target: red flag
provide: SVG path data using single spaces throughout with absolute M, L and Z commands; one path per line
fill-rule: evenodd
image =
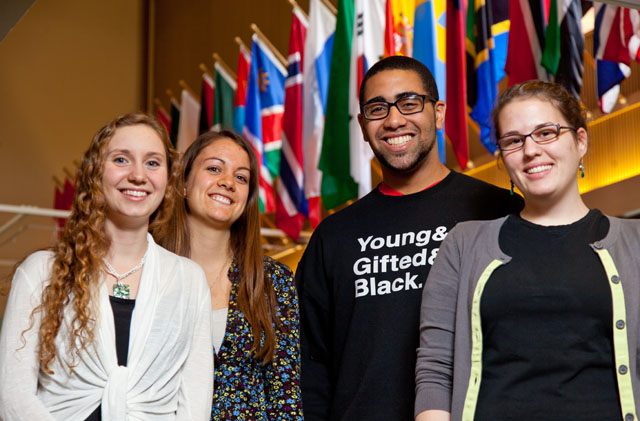
M 384 47 L 384 57 L 387 57 L 395 55 L 396 47 L 395 48 L 394 25 L 394 20 L 392 8 L 392 0 L 386 0 L 385 13 L 385 24 Z
M 213 124 L 213 116 L 214 112 L 213 108 L 214 100 L 214 93 L 215 85 L 213 79 L 206 71 L 202 76 L 202 82 L 200 103 L 201 105 L 200 111 L 199 130 L 200 134 L 210 130 Z
M 156 114 L 158 118 L 165 126 L 168 132 L 171 133 L 171 117 L 169 113 L 164 107 L 160 106 L 157 109 Z
M 546 0 L 547 8 L 544 0 L 510 0 L 509 11 L 510 26 L 507 58 L 505 70 L 509 77 L 509 86 L 533 79 L 548 80 L 547 73 L 541 64 L 542 52 L 544 48 L 544 40 L 548 11 L 548 0 Z
M 447 64 L 446 68 L 447 80 L 446 96 L 448 104 L 445 121 L 445 131 L 452 145 L 457 160 L 462 170 L 466 169 L 469 156 L 468 145 L 468 132 L 466 102 L 466 65 L 464 7 L 461 0 L 447 0 L 446 25 L 446 50 Z

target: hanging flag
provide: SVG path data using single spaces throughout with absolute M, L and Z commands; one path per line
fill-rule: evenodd
M 385 32 L 384 39 L 384 57 L 395 55 L 402 55 L 411 57 L 413 53 L 414 25 L 414 16 L 416 0 L 387 0 L 384 6 L 385 16 L 383 27 Z
M 506 72 L 509 76 L 509 86 L 529 80 L 548 80 L 547 72 L 541 64 L 542 54 L 545 45 L 546 13 L 545 0 L 510 0 L 509 7 L 509 18 L 511 23 L 509 33 L 507 58 L 505 66 Z
M 215 89 L 213 111 L 213 127 L 215 130 L 226 129 L 232 129 L 234 126 L 234 118 L 233 120 L 235 94 L 237 85 L 234 79 L 220 62 L 216 61 L 214 65 Z
M 196 98 L 187 90 L 183 89 L 181 93 L 180 118 L 179 126 L 177 136 L 177 145 L 176 149 L 181 153 L 185 151 L 198 136 L 200 109 L 200 104 Z
M 280 179 L 277 185 L 276 211 L 275 218 L 276 226 L 282 230 L 291 238 L 297 241 L 306 216 L 308 212 L 304 189 L 302 132 L 303 116 L 302 102 L 303 80 L 302 68 L 304 57 L 304 46 L 308 24 L 307 18 L 294 6 L 289 45 L 288 62 L 288 74 L 285 84 L 285 104 L 283 120 L 283 131 L 282 152 L 280 164 Z
M 423 63 L 433 74 L 438 90 L 440 100 L 446 101 L 446 0 L 417 0 L 414 18 L 414 34 L 413 57 Z M 437 134 L 437 142 L 440 161 L 446 164 L 446 151 L 444 129 L 438 129 Z
M 310 0 L 309 11 L 309 25 L 304 50 L 303 83 L 303 127 L 304 171 L 305 192 L 308 202 L 308 216 L 313 228 L 318 225 L 321 219 L 320 201 L 322 174 L 319 168 L 319 162 L 322 145 L 328 91 L 330 66 L 336 21 L 335 15 L 325 6 L 321 0 Z
M 359 91 L 362 79 L 369 68 L 383 56 L 384 50 L 385 0 L 355 0 L 355 15 L 350 63 L 349 86 L 349 143 L 350 173 L 351 177 L 358 185 L 358 198 L 362 197 L 371 191 L 371 161 L 374 156 L 370 146 L 364 141 L 361 129 L 357 117 L 360 112 L 359 101 Z
M 214 98 L 215 84 L 213 79 L 207 71 L 202 74 L 201 95 L 200 102 L 201 106 L 199 122 L 199 134 L 209 131 L 213 125 L 214 105 Z
M 350 169 L 349 114 L 349 78 L 354 16 L 354 5 L 353 0 L 339 0 L 336 21 L 336 28 L 331 60 L 325 124 L 319 167 L 323 173 L 321 190 L 322 194 L 322 199 L 327 209 L 332 209 L 358 196 L 358 186 L 351 176 Z
M 466 169 L 469 156 L 468 141 L 466 86 L 465 35 L 463 9 L 462 0 L 447 0 L 446 21 L 446 54 L 447 60 L 446 77 L 447 81 L 446 90 L 446 96 L 448 105 L 445 120 L 445 132 L 449 139 L 458 162 L 462 170 Z
M 177 144 L 178 134 L 180 122 L 180 105 L 175 98 L 171 97 L 171 109 L 170 113 L 171 119 L 171 123 L 170 138 L 174 148 L 177 148 Z
M 252 40 L 251 67 L 248 80 L 245 124 L 242 135 L 253 145 L 260 168 L 260 206 L 261 212 L 275 212 L 275 202 L 273 186 L 273 181 L 278 174 L 280 165 L 280 153 L 282 145 L 282 121 L 284 109 L 284 84 L 286 76 L 286 70 L 258 35 L 254 33 Z
M 582 13 L 581 0 L 550 0 L 550 7 L 548 25 L 546 30 L 545 43 L 542 59 L 542 64 L 555 78 L 555 82 L 562 84 L 566 89 L 579 99 L 582 86 L 584 39 L 581 23 Z
M 233 125 L 234 131 L 239 134 L 241 134 L 245 123 L 245 109 L 247 97 L 247 85 L 250 68 L 251 58 L 251 53 L 242 45 L 240 44 L 237 68 L 236 89 L 234 100 Z
M 164 125 L 169 133 L 171 133 L 171 116 L 169 112 L 163 107 L 162 106 L 158 106 L 156 111 L 156 115 L 158 118 Z
M 606 114 L 610 112 L 617 102 L 620 91 L 620 82 L 631 75 L 630 60 L 638 60 L 638 48 L 640 44 L 640 37 L 636 34 L 640 33 L 640 14 L 638 10 L 619 7 L 594 2 L 595 14 L 594 43 L 594 57 L 596 61 L 596 79 L 601 111 Z
M 504 76 L 504 66 L 506 58 L 509 23 L 508 18 L 508 0 L 469 0 L 468 7 L 466 36 L 467 64 L 467 102 L 472 111 L 470 115 L 479 125 L 481 142 L 490 153 L 494 154 L 497 148 L 491 137 L 492 124 L 491 115 L 498 93 L 498 84 Z

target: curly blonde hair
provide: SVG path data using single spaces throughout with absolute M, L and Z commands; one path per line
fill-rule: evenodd
M 92 304 L 103 267 L 102 259 L 110 246 L 110 241 L 105 232 L 105 216 L 107 208 L 102 183 L 106 147 L 118 129 L 125 126 L 145 125 L 154 130 L 162 140 L 167 157 L 169 179 L 162 203 L 150 218 L 150 230 L 165 223 L 171 215 L 177 195 L 176 182 L 180 175 L 177 152 L 172 148 L 166 128 L 156 117 L 143 113 L 133 113 L 117 117 L 101 128 L 93 138 L 84 156 L 77 176 L 76 191 L 71 213 L 59 242 L 53 248 L 54 258 L 49 285 L 44 288 L 41 304 L 33 310 L 32 319 L 36 313 L 41 313 L 38 353 L 41 369 L 51 375 L 49 365 L 56 355 L 55 339 L 59 333 L 66 306 L 71 305 L 73 309 L 69 335 L 69 351 L 76 357 L 94 339 L 95 317 L 95 308 Z

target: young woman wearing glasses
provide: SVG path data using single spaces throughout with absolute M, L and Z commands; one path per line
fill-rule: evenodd
M 577 178 L 584 175 L 583 158 L 587 150 L 588 138 L 584 111 L 576 99 L 559 85 L 540 81 L 529 81 L 512 87 L 500 97 L 494 113 L 494 122 L 502 159 L 512 182 L 524 194 L 525 206 L 520 214 L 485 222 L 469 222 L 458 225 L 444 241 L 428 278 L 423 296 L 416 378 L 416 420 L 428 420 L 637 420 L 640 403 L 640 258 L 640 222 L 608 217 L 584 204 L 578 189 Z

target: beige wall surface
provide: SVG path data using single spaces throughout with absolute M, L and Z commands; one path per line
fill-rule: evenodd
M 90 140 L 101 125 L 120 114 L 144 108 L 146 48 L 144 0 L 110 0 L 105 2 L 76 0 L 38 0 L 0 44 L 0 181 L 0 204 L 31 205 L 48 208 L 53 206 L 54 186 L 52 175 L 64 178 L 63 167 L 74 170 L 73 160 L 80 160 Z M 33 249 L 47 246 L 52 239 L 51 218 L 26 217 L 0 236 L 0 261 L 19 259 Z M 0 227 L 14 215 L 0 212 Z M 7 273 L 10 267 L 0 264 L 0 275 Z M 0 297 L 0 316 L 4 306 Z

